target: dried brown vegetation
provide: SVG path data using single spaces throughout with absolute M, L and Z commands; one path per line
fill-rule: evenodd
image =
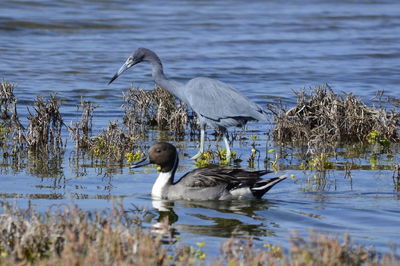
M 64 148 L 61 133 L 62 133 L 63 121 L 60 111 L 60 101 L 57 97 L 53 95 L 48 99 L 41 97 L 37 97 L 34 108 L 34 113 L 29 113 L 27 130 L 21 125 L 17 112 L 17 100 L 13 92 L 16 86 L 3 80 L 0 84 L 0 144 L 3 155 L 3 163 L 10 166 L 14 171 L 18 171 L 23 168 L 27 168 L 29 173 L 35 175 L 45 177 L 49 176 L 53 177 L 62 176 L 62 168 Z
M 1 145 L 4 145 L 6 141 L 10 138 L 14 140 L 18 143 L 22 143 L 24 141 L 23 128 L 19 120 L 16 107 L 17 99 L 14 94 L 15 84 L 12 84 L 6 81 L 0 82 L 0 137 Z
M 163 235 L 156 235 L 142 229 L 140 225 L 145 212 L 136 210 L 125 210 L 121 205 L 107 213 L 94 212 L 87 212 L 74 207 L 61 207 L 40 215 L 30 208 L 25 211 L 11 206 L 2 202 L 3 212 L 0 217 L 0 265 L 28 264 L 43 265 L 198 265 L 208 261 L 210 265 L 214 259 L 214 265 L 399 265 L 399 259 L 393 254 L 379 254 L 362 246 L 352 244 L 347 236 L 343 241 L 322 235 L 312 235 L 309 240 L 297 236 L 291 237 L 291 248 L 286 252 L 280 247 L 267 244 L 262 248 L 255 245 L 253 241 L 233 239 L 229 240 L 222 245 L 221 252 L 215 259 L 210 258 L 200 248 L 207 243 L 197 243 L 198 248 L 174 243 L 168 231 L 168 224 L 164 223 L 162 228 Z
M 222 251 L 223 256 L 219 259 L 219 263 L 228 262 L 228 265 L 302 265 L 306 266 L 313 265 L 380 265 L 399 265 L 399 259 L 393 254 L 395 253 L 380 255 L 372 249 L 368 249 L 361 245 L 355 245 L 350 241 L 350 237 L 346 235 L 342 242 L 336 238 L 325 235 L 311 233 L 309 240 L 295 235 L 290 238 L 291 247 L 286 253 L 280 247 L 267 244 L 263 246 L 267 249 L 262 250 L 255 248 L 253 241 L 248 241 L 231 239 L 223 244 Z
M 105 216 L 100 213 L 88 213 L 74 207 L 62 209 L 56 212 L 48 212 L 44 215 L 39 215 L 30 209 L 22 211 L 3 204 L 4 212 L 0 217 L 0 260 L 0 265 L 10 265 L 32 263 L 36 265 L 52 265 L 56 264 L 73 265 L 166 265 L 166 250 L 162 248 L 160 239 L 142 231 L 139 227 L 131 226 L 131 222 L 135 220 L 127 215 L 123 209 L 115 209 L 110 214 Z
M 197 126 L 196 122 L 193 116 L 189 114 L 186 104 L 181 103 L 177 103 L 174 97 L 168 92 L 160 88 L 148 91 L 147 90 L 130 88 L 124 95 L 125 104 L 124 105 L 125 113 L 123 123 L 127 130 L 129 136 L 142 136 L 147 131 L 148 127 L 156 127 L 162 130 L 168 130 L 177 135 L 184 135 L 187 126 L 192 134 L 196 132 Z
M 103 130 L 98 136 L 91 136 L 93 112 L 96 107 L 91 102 L 82 100 L 81 105 L 77 108 L 82 112 L 80 121 L 76 122 L 71 126 L 69 128 L 71 138 L 75 141 L 77 149 L 88 152 L 96 158 L 101 160 L 104 163 L 111 162 L 115 162 L 123 163 L 127 153 L 131 153 L 136 146 L 136 139 L 133 137 L 129 137 L 125 131 L 119 127 L 119 121 L 110 122 L 107 129 Z
M 79 112 L 80 109 L 82 113 L 81 116 L 81 120 L 72 124 L 69 128 L 70 136 L 75 142 L 77 148 L 87 149 L 90 145 L 90 135 L 92 132 L 92 125 L 93 113 L 96 107 L 92 102 L 81 99 L 81 104 L 77 108 Z
M 122 129 L 119 128 L 118 121 L 113 121 L 115 122 L 110 122 L 108 128 L 102 131 L 99 136 L 93 137 L 90 139 L 89 146 L 88 150 L 96 157 L 104 160 L 108 160 L 122 162 L 125 158 L 125 154 L 133 151 L 136 146 L 135 139 L 127 136 Z
M 368 136 L 371 132 L 377 132 L 380 138 L 394 142 L 399 141 L 398 131 L 400 123 L 400 113 L 393 111 L 388 111 L 383 108 L 370 107 L 365 104 L 355 96 L 351 94 L 340 95 L 333 92 L 329 86 L 325 85 L 310 90 L 308 93 L 304 90 L 297 92 L 297 105 L 289 110 L 273 107 L 271 109 L 275 116 L 276 125 L 273 134 L 275 140 L 279 142 L 294 142 L 306 144 L 313 147 L 323 144 L 341 142 L 365 141 Z
M 63 145 L 61 131 L 64 124 L 60 111 L 60 100 L 55 95 L 51 95 L 49 99 L 45 99 L 39 95 L 36 99 L 34 109 L 35 113 L 28 116 L 28 130 L 25 139 L 30 150 L 38 152 L 59 152 Z

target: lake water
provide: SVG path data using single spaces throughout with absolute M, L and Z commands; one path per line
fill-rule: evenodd
M 132 51 L 138 47 L 151 48 L 159 54 L 168 76 L 183 82 L 197 76 L 207 76 L 229 83 L 262 106 L 281 100 L 288 106 L 293 105 L 296 100 L 292 90 L 328 83 L 334 90 L 354 93 L 368 103 L 379 89 L 389 96 L 399 96 L 400 66 L 400 4 L 397 0 L 384 1 L 242 1 L 91 1 L 5 0 L 0 2 L 0 77 L 17 84 L 18 111 L 26 124 L 27 106 L 31 106 L 36 96 L 55 92 L 64 100 L 62 110 L 66 125 L 80 118 L 76 108 L 82 97 L 98 104 L 94 120 L 94 134 L 99 133 L 111 120 L 122 119 L 122 91 L 131 86 L 154 89 L 150 66 L 144 64 L 136 66 L 108 87 L 107 82 Z M 281 157 L 278 174 L 292 174 L 296 177 L 282 182 L 265 195 L 263 200 L 231 202 L 175 202 L 168 213 L 174 220 L 174 227 L 184 243 L 206 242 L 205 251 L 215 256 L 222 242 L 231 236 L 257 239 L 258 244 L 271 243 L 287 247 L 291 232 L 307 235 L 310 229 L 339 235 L 351 234 L 356 242 L 375 247 L 380 251 L 388 251 L 388 243 L 400 243 L 400 194 L 394 185 L 392 166 L 400 161 L 398 154 L 379 156 L 373 164 L 370 153 L 354 158 L 332 158 L 337 164 L 350 160 L 365 166 L 351 172 L 351 179 L 341 170 L 329 171 L 323 184 L 313 182 L 314 172 L 298 170 L 299 158 Z M 121 199 L 126 206 L 134 205 L 150 209 L 155 216 L 146 226 L 156 222 L 158 217 L 166 214 L 153 208 L 150 192 L 157 173 L 153 168 L 132 171 L 127 168 L 81 165 L 78 169 L 70 159 L 75 150 L 70 139 L 59 174 L 43 177 L 31 163 L 16 171 L 8 165 L 2 165 L 0 179 L 0 198 L 26 207 L 29 200 L 38 210 L 46 210 L 50 205 L 73 202 L 86 209 L 99 210 L 110 207 L 113 201 Z M 182 153 L 195 154 L 197 143 L 186 138 L 178 143 L 182 154 L 179 175 L 193 168 L 193 163 Z M 247 135 L 258 134 L 259 149 L 265 154 L 266 146 L 265 124 L 251 124 Z M 249 143 L 233 143 L 233 148 L 244 161 L 241 166 L 247 168 L 246 159 L 250 153 Z M 161 132 L 153 131 L 149 144 L 161 139 Z M 280 148 L 269 141 L 268 148 Z M 261 160 L 255 167 L 262 169 L 264 165 Z

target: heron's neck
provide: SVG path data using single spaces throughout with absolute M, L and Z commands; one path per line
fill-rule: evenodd
M 162 64 L 159 58 L 154 58 L 154 59 L 150 61 L 150 62 L 152 66 L 152 75 L 154 80 L 158 87 L 159 87 L 166 90 L 172 94 L 176 97 L 185 102 L 186 102 L 186 98 L 184 94 L 183 88 L 183 84 L 180 84 L 182 83 L 167 78 L 164 73 Z

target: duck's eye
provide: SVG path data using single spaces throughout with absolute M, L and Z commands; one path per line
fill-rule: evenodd
M 162 151 L 160 149 L 156 149 L 156 152 L 159 153 Z

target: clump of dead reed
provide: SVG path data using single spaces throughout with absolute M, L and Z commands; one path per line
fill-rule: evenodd
M 127 136 L 122 129 L 119 128 L 118 120 L 113 122 L 110 122 L 108 128 L 104 130 L 97 136 L 91 137 L 88 143 L 88 150 L 92 155 L 105 161 L 116 161 L 122 163 L 126 158 L 127 154 L 131 154 L 136 147 L 135 138 Z
M 60 110 L 60 100 L 55 95 L 51 95 L 49 99 L 46 99 L 41 96 L 38 96 L 35 101 L 34 105 L 35 114 L 29 113 L 28 120 L 28 130 L 25 138 L 29 149 L 36 152 L 59 152 L 63 146 L 63 142 L 61 133 L 63 125 L 64 125 L 62 116 Z
M 14 94 L 15 84 L 10 83 L 6 81 L 2 81 L 0 84 L 0 144 L 4 145 L 10 138 L 15 140 L 18 144 L 24 142 L 23 127 L 19 120 L 16 107 L 17 99 Z
M 72 124 L 69 128 L 71 138 L 75 141 L 77 149 L 88 152 L 96 158 L 101 160 L 103 163 L 110 162 L 117 162 L 122 163 L 124 160 L 131 161 L 135 159 L 140 159 L 138 155 L 136 158 L 132 152 L 136 145 L 136 138 L 132 137 L 128 137 L 127 133 L 119 127 L 119 122 L 117 121 L 110 122 L 107 128 L 102 131 L 98 136 L 91 136 L 93 112 L 96 107 L 91 102 L 82 100 L 80 106 L 78 106 L 78 111 L 81 110 L 81 120 Z
M 92 127 L 93 113 L 96 107 L 92 102 L 81 99 L 81 102 L 79 106 L 77 106 L 78 111 L 81 111 L 81 120 L 74 123 L 69 127 L 68 126 L 71 138 L 75 141 L 77 149 L 85 149 L 89 148 L 91 141 L 90 136 L 92 132 Z
M 152 90 L 137 89 L 131 88 L 124 95 L 124 106 L 125 113 L 123 123 L 127 130 L 129 136 L 141 136 L 147 131 L 148 127 L 156 127 L 162 130 L 168 130 L 177 135 L 184 135 L 186 127 L 189 127 L 191 133 L 195 133 L 197 126 L 195 119 L 188 111 L 187 106 L 181 102 L 177 102 L 175 98 L 170 93 L 163 89 L 159 88 Z
M 400 261 L 394 254 L 380 254 L 361 245 L 354 245 L 347 236 L 341 241 L 335 238 L 319 234 L 313 234 L 307 239 L 297 236 L 291 236 L 291 247 L 288 251 L 278 246 L 268 244 L 260 245 L 251 240 L 231 239 L 223 243 L 220 254 L 214 259 L 210 258 L 202 249 L 206 242 L 198 242 L 194 245 L 182 245 L 171 238 L 170 229 L 167 222 L 162 223 L 157 231 L 163 234 L 152 233 L 141 228 L 142 221 L 147 212 L 146 210 L 126 210 L 121 204 L 109 211 L 97 212 L 84 211 L 74 206 L 53 207 L 41 215 L 30 208 L 26 210 L 19 209 L 4 202 L 0 206 L 4 212 L 0 215 L 0 265 L 7 265 L 147 265 L 198 265 L 206 263 L 210 264 L 214 260 L 215 265 L 399 265 Z
M 285 143 L 294 142 L 311 146 L 317 146 L 320 144 L 343 142 L 360 142 L 367 141 L 369 133 L 378 134 L 380 139 L 386 139 L 392 142 L 399 141 L 398 131 L 400 123 L 400 114 L 396 112 L 373 106 L 368 106 L 355 96 L 351 94 L 335 94 L 328 85 L 323 85 L 309 90 L 308 92 L 304 89 L 296 93 L 297 97 L 297 105 L 289 110 L 275 107 L 270 108 L 274 114 L 276 125 L 274 129 L 273 136 L 276 141 Z
M 16 86 L 15 84 L 12 84 L 6 81 L 4 81 L 0 83 L 0 116 L 2 120 L 10 119 L 11 117 L 16 115 L 16 104 L 17 100 L 13 92 Z
M 15 85 L 5 81 L 0 83 L 0 144 L 3 155 L 3 163 L 9 165 L 16 171 L 26 167 L 31 174 L 42 176 L 61 176 L 63 150 L 64 146 L 61 134 L 63 124 L 63 120 L 60 111 L 60 100 L 53 94 L 48 100 L 38 96 L 35 101 L 34 113 L 29 112 L 28 123 L 28 131 L 20 123 L 17 111 L 17 99 L 14 94 Z

